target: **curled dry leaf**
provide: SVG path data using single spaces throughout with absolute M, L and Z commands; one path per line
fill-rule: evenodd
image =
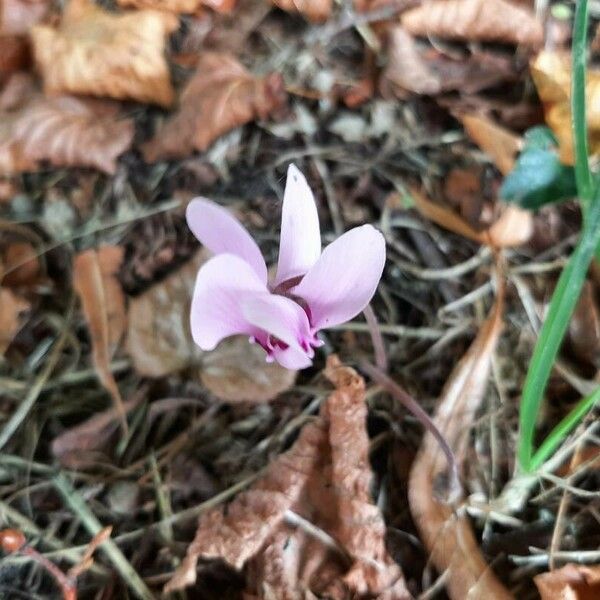
M 118 346 L 126 327 L 126 319 L 125 298 L 120 284 L 117 278 L 117 273 L 123 259 L 123 248 L 118 246 L 102 246 L 97 250 L 91 249 L 76 255 L 73 264 L 73 286 L 80 298 L 85 319 L 87 323 L 92 345 L 92 358 L 99 380 L 112 396 L 115 407 L 118 411 L 124 428 L 126 428 L 126 412 L 119 389 L 110 368 L 110 361 Z
M 163 125 L 152 140 L 145 144 L 142 149 L 145 159 L 150 162 L 160 160 L 187 156 L 194 150 L 204 151 L 221 135 L 256 118 L 264 118 L 284 104 L 286 97 L 281 76 L 277 74 L 272 74 L 264 78 L 253 77 L 233 56 L 223 53 L 206 52 L 201 55 L 198 63 L 197 70 L 181 93 L 179 111 Z
M 18 296 L 9 289 L 4 288 L 0 288 L 0 357 L 4 354 L 9 345 L 22 326 L 22 317 L 25 312 L 29 310 L 30 304 L 25 300 Z
M 533 219 L 530 212 L 513 205 L 503 205 L 501 213 L 497 220 L 487 229 L 479 231 L 474 228 L 460 216 L 449 208 L 433 202 L 416 189 L 412 188 L 411 195 L 419 212 L 432 221 L 442 227 L 469 239 L 496 248 L 518 246 L 528 241 L 533 233 Z
M 133 120 L 118 118 L 119 110 L 116 104 L 90 99 L 81 99 L 70 96 L 47 98 L 35 93 L 16 110 L 0 112 L 0 174 L 6 175 L 36 170 L 43 160 L 55 166 L 70 166 L 93 167 L 108 173 L 115 173 L 117 157 L 130 147 L 134 133 Z
M 285 11 L 300 13 L 310 21 L 317 23 L 325 21 L 330 17 L 333 5 L 332 0 L 272 0 L 275 5 Z
M 448 476 L 446 459 L 433 435 L 426 433 L 417 457 L 412 466 L 409 481 L 409 501 L 411 512 L 433 563 L 440 573 L 446 573 L 446 588 L 451 600 L 463 600 L 467 598 L 488 598 L 496 600 L 510 600 L 512 596 L 497 579 L 489 565 L 485 562 L 465 513 L 446 500 Z M 459 464 L 463 462 L 469 431 L 486 390 L 491 361 L 502 326 L 503 288 L 501 288 L 495 305 L 490 316 L 482 326 L 467 353 L 453 371 L 441 395 L 434 419 L 439 429 L 453 451 Z
M 42 21 L 49 11 L 51 4 L 51 0 L 2 0 L 0 7 L 0 33 L 4 35 L 23 35 L 27 34 L 32 26 Z
M 173 15 L 150 10 L 143 10 L 122 14 L 112 14 L 95 5 L 91 0 L 70 0 L 64 12 L 61 23 L 57 29 L 46 25 L 35 25 L 31 31 L 35 60 L 43 78 L 45 92 L 49 94 L 71 93 L 92 95 L 154 103 L 164 106 L 171 106 L 174 94 L 164 53 L 166 37 L 178 26 L 178 19 Z
M 195 538 L 189 547 L 186 558 L 166 587 L 167 592 L 195 583 L 197 561 L 201 558 L 221 558 L 239 570 L 245 566 L 247 594 L 251 597 L 289 599 L 319 595 L 337 600 L 378 596 L 400 600 L 409 598 L 400 569 L 387 553 L 384 539 L 385 527 L 381 514 L 370 498 L 369 489 L 371 475 L 368 456 L 369 440 L 365 429 L 366 413 L 364 381 L 351 369 L 341 366 L 335 357 L 331 357 L 326 372 L 337 388 L 326 401 L 317 420 L 305 426 L 293 447 L 274 461 L 265 474 L 251 489 L 239 495 L 226 509 L 214 509 L 201 516 Z
M 457 115 L 471 140 L 487 153 L 501 173 L 506 176 L 513 169 L 516 156 L 522 147 L 522 139 L 507 129 L 499 125 L 486 116 L 472 113 Z
M 541 23 L 529 9 L 505 0 L 427 0 L 418 6 L 403 13 L 400 21 L 407 31 L 415 35 L 472 41 L 485 41 L 527 45 L 533 47 L 539 47 L 543 39 L 543 28 Z
M 570 55 L 565 52 L 541 51 L 531 63 L 530 70 L 539 95 L 544 107 L 545 118 L 548 125 L 553 131 L 559 143 L 559 154 L 561 162 L 570 165 L 574 164 L 574 153 L 571 120 L 570 100 L 571 86 L 571 62 Z M 596 154 L 600 152 L 600 71 L 589 69 L 586 78 L 586 114 L 588 126 L 589 148 L 590 154 Z
M 145 376 L 160 377 L 191 367 L 199 368 L 201 381 L 215 396 L 226 401 L 243 401 L 262 402 L 270 400 L 293 385 L 296 375 L 295 371 L 285 369 L 277 364 L 266 362 L 264 351 L 257 345 L 250 345 L 246 336 L 225 340 L 212 352 L 202 352 L 192 339 L 189 321 L 190 305 L 198 268 L 211 256 L 206 250 L 200 250 L 192 260 L 164 280 L 130 302 L 127 348 L 137 372 Z
M 542 600 L 593 600 L 600 597 L 600 565 L 591 566 L 576 564 L 568 564 L 563 567 L 550 572 L 539 574 L 533 578 Z

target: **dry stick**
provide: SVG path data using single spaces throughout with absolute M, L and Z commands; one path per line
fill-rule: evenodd
M 413 397 L 377 367 L 365 361 L 360 364 L 361 369 L 366 372 L 369 376 L 409 410 L 437 440 L 447 460 L 450 472 L 449 493 L 450 497 L 454 497 L 461 489 L 461 487 L 458 464 L 455 456 L 447 441 L 429 415 Z
M 370 333 L 375 354 L 375 361 L 377 366 L 382 372 L 387 373 L 388 369 L 388 363 L 385 345 L 376 315 L 371 305 L 368 304 L 363 311 Z

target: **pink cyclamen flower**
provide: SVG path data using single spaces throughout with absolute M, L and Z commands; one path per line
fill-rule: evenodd
M 265 349 L 268 361 L 275 360 L 289 369 L 300 369 L 311 365 L 315 347 L 322 345 L 316 335 L 319 330 L 348 321 L 364 309 L 376 291 L 385 264 L 385 244 L 383 235 L 370 225 L 364 225 L 350 230 L 321 251 L 320 227 L 314 198 L 303 174 L 292 164 L 288 170 L 283 202 L 279 257 L 275 278 L 269 282 L 267 267 L 258 246 L 246 230 L 228 211 L 212 201 L 202 198 L 191 200 L 186 213 L 188 225 L 199 241 L 215 255 L 202 266 L 198 273 L 191 308 L 191 329 L 194 341 L 204 350 L 212 350 L 223 338 L 244 333 Z

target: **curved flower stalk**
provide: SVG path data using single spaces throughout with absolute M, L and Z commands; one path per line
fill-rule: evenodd
M 317 335 L 318 331 L 350 320 L 363 310 L 373 297 L 382 274 L 385 261 L 385 242 L 382 234 L 369 224 L 350 230 L 321 251 L 320 227 L 314 198 L 303 174 L 292 164 L 288 170 L 283 202 L 279 256 L 275 278 L 269 282 L 267 267 L 258 246 L 246 230 L 228 211 L 212 201 L 202 198 L 191 200 L 186 213 L 188 225 L 198 240 L 215 255 L 199 270 L 191 307 L 191 329 L 194 341 L 204 350 L 211 350 L 224 338 L 238 334 L 248 335 L 251 342 L 260 344 L 266 352 L 267 361 L 276 361 L 286 368 L 299 369 L 311 366 L 315 348 L 322 344 Z

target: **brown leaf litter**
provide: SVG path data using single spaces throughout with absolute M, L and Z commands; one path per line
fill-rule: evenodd
M 189 312 L 197 271 L 211 255 L 205 250 L 200 250 L 189 262 L 163 280 L 130 301 L 127 340 L 127 348 L 135 369 L 141 375 L 152 377 L 161 377 L 187 369 L 197 369 L 203 385 L 221 400 L 232 402 L 240 401 L 261 402 L 270 400 L 291 387 L 296 379 L 296 371 L 286 369 L 275 363 L 266 363 L 264 351 L 258 346 L 249 344 L 247 337 L 242 336 L 225 340 L 210 352 L 202 352 L 192 339 L 189 323 Z
M 457 502 L 462 498 L 456 491 L 448 489 L 449 476 L 446 458 L 431 433 L 426 433 L 417 457 L 411 469 L 408 488 L 410 509 L 422 539 L 438 572 L 446 574 L 445 581 L 446 591 L 452 600 L 463 600 L 467 598 L 481 598 L 499 600 L 510 600 L 512 596 L 496 577 L 483 557 L 464 510 Z M 468 351 L 453 371 L 441 395 L 434 417 L 434 421 L 452 449 L 459 465 L 463 463 L 469 439 L 469 429 L 483 400 L 491 367 L 491 361 L 502 327 L 502 321 L 504 288 L 502 284 L 496 302 L 489 317 L 482 325 Z
M 178 111 L 161 126 L 153 138 L 141 148 L 148 163 L 164 159 L 181 158 L 187 156 L 195 150 L 205 151 L 215 139 L 234 128 L 258 118 L 264 119 L 284 104 L 286 99 L 281 75 L 274 73 L 263 78 L 255 77 L 246 70 L 235 57 L 226 53 L 206 52 L 200 55 L 196 71 L 181 93 Z
M 116 158 L 130 147 L 134 136 L 133 120 L 120 118 L 120 108 L 112 102 L 66 96 L 47 98 L 36 91 L 28 77 L 20 73 L 13 75 L 1 94 L 0 127 L 0 174 L 7 175 L 37 170 L 44 161 L 58 167 L 72 166 L 93 167 L 110 174 L 116 171 Z
M 124 294 L 116 275 L 124 256 L 123 248 L 118 246 L 102 246 L 97 250 L 91 249 L 78 254 L 73 261 L 73 286 L 80 298 L 85 319 L 87 323 L 92 345 L 92 358 L 98 377 L 102 384 L 109 392 L 120 415 L 122 426 L 126 430 L 126 412 L 120 392 L 110 367 L 110 362 L 121 341 L 126 327 L 127 319 Z
M 302 15 L 311 22 L 316 23 L 321 23 L 325 21 L 331 16 L 333 5 L 332 0 L 272 0 L 275 5 L 285 11 L 298 13 Z
M 364 381 L 351 369 L 340 364 L 336 357 L 329 358 L 326 374 L 336 388 L 323 405 L 319 417 L 304 427 L 293 447 L 275 460 L 262 478 L 247 491 L 240 494 L 226 509 L 218 508 L 208 511 L 200 517 L 195 539 L 190 545 L 185 559 L 164 590 L 171 591 L 192 585 L 196 579 L 196 567 L 199 559 L 221 558 L 237 569 L 246 569 L 246 598 L 275 598 L 284 600 L 321 594 L 333 599 L 374 597 L 399 600 L 411 597 L 405 586 L 401 571 L 385 549 L 385 525 L 379 511 L 370 496 L 369 442 L 365 427 L 366 413 Z
M 414 35 L 470 41 L 502 42 L 509 44 L 520 44 L 532 47 L 540 47 L 543 40 L 543 29 L 542 24 L 530 9 L 506 0 L 426 0 L 418 6 L 401 14 L 401 23 L 406 30 Z
M 174 95 L 164 51 L 167 36 L 178 27 L 178 20 L 174 15 L 150 10 L 141 10 L 119 14 L 111 13 L 97 6 L 90 0 L 70 0 L 63 13 L 61 21 L 57 28 L 46 25 L 35 25 L 31 31 L 35 61 L 43 78 L 45 93 L 54 95 L 63 93 L 84 94 L 159 104 L 166 107 L 172 104 Z
M 124 7 L 131 7 L 141 9 L 151 9 L 176 14 L 197 14 L 201 13 L 203 7 L 207 7 L 219 13 L 228 14 L 233 10 L 236 4 L 236 0 L 117 0 L 118 5 Z
M 540 574 L 533 578 L 542 600 L 596 600 L 600 595 L 600 565 L 591 566 L 576 564 L 568 564 L 563 567 L 549 572 Z

